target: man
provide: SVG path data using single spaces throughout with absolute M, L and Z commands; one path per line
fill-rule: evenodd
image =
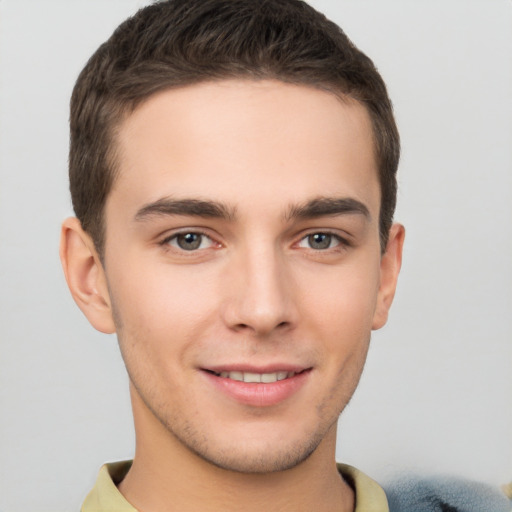
M 370 60 L 354 47 L 338 27 L 299 0 L 176 0 L 147 6 L 121 25 L 90 59 L 77 81 L 71 103 L 70 186 L 76 217 L 63 222 L 60 259 L 74 300 L 97 330 L 116 334 L 128 372 L 137 441 L 134 461 L 105 466 L 84 505 L 83 511 L 246 510 L 388 511 L 386 496 L 377 484 L 354 468 L 334 463 L 337 420 L 358 385 L 372 331 L 385 325 L 399 273 L 405 229 L 392 221 L 395 204 L 399 139 L 385 85 Z

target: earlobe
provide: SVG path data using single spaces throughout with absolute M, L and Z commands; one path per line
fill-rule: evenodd
M 393 224 L 390 230 L 387 246 L 385 251 L 381 258 L 380 271 L 380 283 L 376 306 L 372 326 L 372 330 L 377 330 L 384 326 L 387 321 L 388 315 L 394 296 L 402 261 L 402 253 L 405 234 L 405 228 L 400 224 Z
M 95 249 L 92 239 L 82 228 L 78 218 L 69 218 L 63 222 L 61 231 L 60 252 L 60 257 L 66 280 L 71 293 L 78 306 L 88 319 L 95 329 L 105 333 L 113 333 L 115 330 L 109 293 L 103 266 Z

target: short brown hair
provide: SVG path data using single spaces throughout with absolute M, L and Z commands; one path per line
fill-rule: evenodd
M 370 59 L 355 47 L 339 27 L 301 0 L 166 0 L 144 7 L 120 25 L 113 34 L 92 56 L 79 76 L 71 97 L 69 170 L 71 195 L 75 212 L 83 227 L 92 237 L 101 257 L 104 250 L 104 205 L 116 176 L 116 154 L 115 133 L 123 119 L 148 97 L 161 90 L 185 86 L 201 82 L 234 78 L 271 79 L 323 89 L 355 99 L 367 107 L 372 122 L 381 193 L 379 228 L 382 251 L 386 245 L 396 203 L 396 174 L 399 157 L 399 137 L 386 87 L 381 77 Z

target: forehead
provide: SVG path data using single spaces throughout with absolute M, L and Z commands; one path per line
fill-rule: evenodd
M 117 198 L 134 203 L 133 208 L 165 196 L 213 198 L 238 207 L 260 201 L 273 205 L 281 201 L 289 203 L 299 202 L 314 196 L 349 196 L 369 203 L 379 195 L 371 123 L 366 109 L 356 101 L 338 97 L 328 92 L 308 87 L 267 80 L 259 81 L 230 80 L 214 83 L 205 83 L 161 92 L 152 96 L 123 121 L 117 134 L 119 172 L 107 203 L 107 217 L 109 203 L 116 202 Z

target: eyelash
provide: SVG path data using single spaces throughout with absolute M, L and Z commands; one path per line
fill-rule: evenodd
M 309 240 L 307 239 L 316 235 L 324 235 L 331 238 L 331 241 L 334 240 L 338 243 L 333 247 L 328 247 L 321 249 L 316 249 L 312 247 L 308 247 L 306 248 L 316 252 L 326 252 L 330 250 L 342 249 L 350 247 L 352 245 L 346 238 L 342 237 L 338 234 L 328 230 L 320 230 L 316 231 L 312 231 L 301 237 L 297 245 L 303 242 Z
M 171 235 L 163 239 L 159 244 L 162 246 L 170 246 L 174 249 L 186 253 L 192 253 L 204 250 L 211 247 L 203 248 L 199 247 L 203 244 L 205 238 L 209 240 L 212 246 L 216 244 L 221 245 L 210 236 L 204 232 L 199 230 L 185 230 Z M 304 235 L 294 245 L 301 247 L 301 243 L 305 242 L 308 243 L 308 239 L 317 235 L 323 235 L 330 238 L 328 246 L 324 248 L 304 247 L 303 248 L 316 252 L 326 252 L 350 247 L 352 245 L 347 239 L 342 237 L 338 234 L 327 230 L 321 230 L 317 231 L 312 231 Z M 181 236 L 185 236 L 188 235 L 194 235 L 200 237 L 199 246 L 194 248 L 188 249 L 178 246 L 178 247 L 171 245 L 172 240 L 177 240 Z M 337 243 L 334 247 L 330 246 L 333 240 Z
M 185 230 L 180 232 L 175 233 L 163 239 L 159 244 L 161 246 L 170 246 L 174 249 L 185 253 L 189 252 L 190 253 L 196 252 L 201 249 L 196 248 L 189 250 L 185 249 L 181 247 L 173 247 L 170 242 L 174 240 L 178 240 L 178 237 L 182 236 L 191 235 L 195 235 L 201 237 L 201 241 L 200 244 L 202 244 L 205 238 L 209 240 L 212 245 L 221 245 L 214 240 L 211 236 L 199 230 Z

